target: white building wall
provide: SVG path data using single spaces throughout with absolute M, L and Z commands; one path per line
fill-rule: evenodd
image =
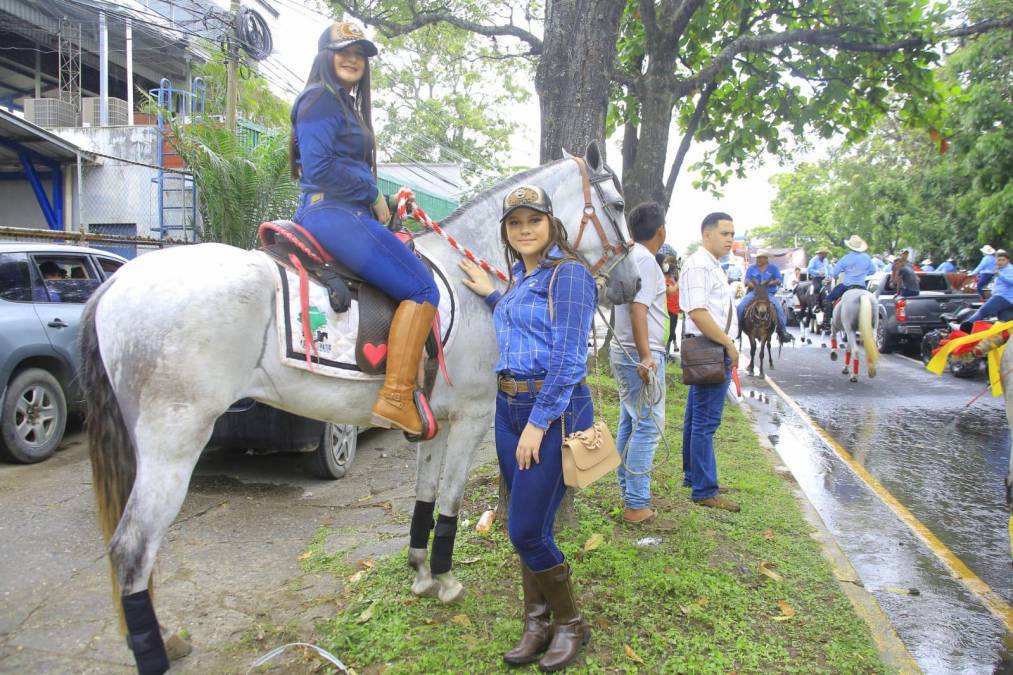
M 48 229 L 48 225 L 32 189 L 28 181 L 0 180 L 0 226 L 9 227 L 19 227 L 41 229 Z M 52 191 L 52 180 L 43 180 L 47 196 L 51 201 Z

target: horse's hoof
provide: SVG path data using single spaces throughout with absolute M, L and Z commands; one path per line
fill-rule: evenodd
M 837 361 L 838 357 L 837 353 L 832 351 L 830 357 L 832 361 Z
M 849 373 L 849 369 L 847 366 L 843 369 L 842 369 L 841 373 L 846 375 Z
M 456 603 L 463 599 L 465 592 L 463 585 L 456 579 L 452 572 L 447 572 L 435 576 L 435 580 L 438 586 L 438 597 L 441 602 L 445 604 L 451 604 Z
M 867 373 L 869 378 L 875 378 L 877 373 L 876 369 L 874 368 L 869 368 Z
M 425 548 L 409 548 L 408 555 L 408 564 L 412 569 L 419 570 L 419 568 L 425 565 L 428 550 Z
M 412 585 L 411 590 L 412 594 L 418 597 L 436 597 L 439 592 L 439 584 L 432 576 L 428 569 L 424 567 L 424 572 L 421 568 L 415 581 Z
M 857 383 L 858 381 L 858 380 L 857 376 L 851 376 L 849 380 L 852 383 Z

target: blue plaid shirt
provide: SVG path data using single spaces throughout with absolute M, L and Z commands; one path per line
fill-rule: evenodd
M 499 350 L 498 373 L 513 377 L 528 377 L 545 380 L 528 421 L 539 428 L 546 429 L 561 416 L 568 404 L 574 387 L 585 377 L 588 339 L 597 302 L 597 290 L 592 276 L 584 265 L 576 262 L 568 262 L 560 265 L 552 286 L 553 317 L 550 321 L 548 299 L 549 283 L 555 268 L 550 264 L 544 264 L 525 276 L 522 262 L 513 268 L 515 283 L 505 294 L 495 291 L 484 300 L 493 310 Z M 550 257 L 562 257 L 562 252 L 558 247 L 549 252 Z

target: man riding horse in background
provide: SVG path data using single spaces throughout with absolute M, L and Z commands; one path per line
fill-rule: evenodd
M 755 289 L 762 284 L 775 289 L 782 284 L 782 275 L 779 269 L 775 266 L 768 264 L 769 252 L 761 249 L 756 256 L 756 263 L 749 267 L 745 275 L 745 285 L 749 290 L 740 302 L 737 309 L 739 324 L 741 325 L 747 308 L 752 304 L 755 294 Z M 779 340 L 783 343 L 794 340 L 793 336 L 785 330 L 785 316 L 784 309 L 780 302 L 772 299 L 771 303 L 774 307 L 778 318 L 777 333 Z
M 866 285 L 866 277 L 875 273 L 876 269 L 871 258 L 866 252 L 868 245 L 859 235 L 853 235 L 844 243 L 851 251 L 840 259 L 831 269 L 831 278 L 836 278 L 840 275 L 844 275 L 843 281 L 833 288 L 826 298 L 824 312 L 823 330 L 829 333 L 833 305 L 846 291 L 854 288 L 865 289 Z
M 809 263 L 807 270 L 807 277 L 817 289 L 821 288 L 825 280 L 830 274 L 830 265 L 827 257 L 829 253 L 829 249 L 823 247 L 816 250 L 816 256 Z

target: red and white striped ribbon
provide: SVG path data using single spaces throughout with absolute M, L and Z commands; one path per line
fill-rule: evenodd
M 443 238 L 454 248 L 460 252 L 463 256 L 479 265 L 484 270 L 495 275 L 504 282 L 509 282 L 509 277 L 485 260 L 477 257 L 472 251 L 462 245 L 453 237 L 449 235 L 416 204 L 412 210 L 411 217 L 423 224 L 427 229 L 431 230 Z M 407 202 L 415 198 L 414 193 L 403 186 L 396 195 L 397 205 L 397 216 L 403 220 L 407 215 Z

